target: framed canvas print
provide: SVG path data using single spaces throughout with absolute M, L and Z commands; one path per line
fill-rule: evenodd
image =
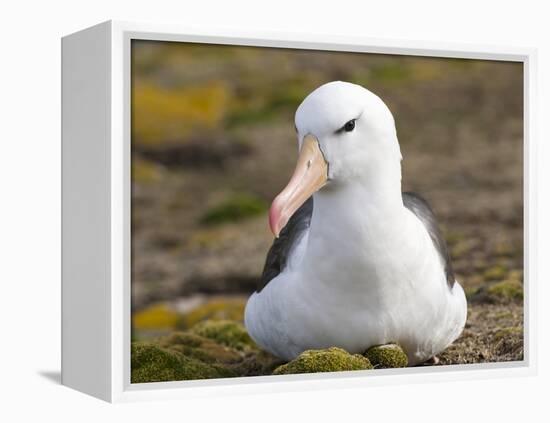
M 108 22 L 62 38 L 63 158 L 62 383 L 108 401 L 297 389 L 521 375 L 535 371 L 534 324 L 535 255 L 530 241 L 536 219 L 530 194 L 534 188 L 533 83 L 535 52 L 524 49 L 286 34 L 238 33 L 115 22 Z

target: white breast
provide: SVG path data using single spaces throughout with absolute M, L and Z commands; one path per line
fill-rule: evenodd
M 462 289 L 458 283 L 449 289 L 440 259 L 427 232 L 420 221 L 404 207 L 399 225 L 389 228 L 385 225 L 375 225 L 363 208 L 357 219 L 368 223 L 360 225 L 351 217 L 342 221 L 340 225 L 323 225 L 323 231 L 315 231 L 315 212 L 310 232 L 297 249 L 291 266 L 273 280 L 259 293 L 253 294 L 246 307 L 245 324 L 251 336 L 261 346 L 279 357 L 290 360 L 305 350 L 338 346 L 352 353 L 361 353 L 371 346 L 393 342 L 400 344 L 407 353 L 411 365 L 425 361 L 445 348 L 460 334 L 466 319 L 466 300 Z M 334 222 L 334 216 L 325 215 L 321 217 Z

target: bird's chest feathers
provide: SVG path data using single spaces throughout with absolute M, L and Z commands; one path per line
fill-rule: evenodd
M 367 210 L 363 209 L 348 212 L 345 218 L 336 219 L 328 214 L 317 220 L 312 222 L 306 253 L 302 265 L 303 274 L 311 276 L 311 282 L 326 285 L 329 290 L 335 287 L 341 288 L 345 286 L 349 288 L 380 290 L 395 289 L 397 283 L 406 287 L 414 276 L 426 271 L 428 259 L 425 252 L 430 251 L 429 238 L 414 216 L 403 208 L 389 214 L 381 210 Z

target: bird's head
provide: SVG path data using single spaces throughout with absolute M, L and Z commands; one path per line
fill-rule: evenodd
M 299 148 L 299 156 L 295 170 L 288 184 L 272 203 L 269 216 L 271 230 L 277 237 L 293 214 L 311 195 L 320 190 L 335 189 L 351 182 L 362 182 L 378 176 L 378 169 L 388 163 L 399 163 L 401 159 L 399 144 L 397 140 L 394 119 L 389 109 L 380 98 L 368 90 L 358 85 L 345 82 L 336 81 L 322 85 L 307 96 L 296 111 L 295 122 Z

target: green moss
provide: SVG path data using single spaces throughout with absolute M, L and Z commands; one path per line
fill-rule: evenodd
M 192 333 L 208 338 L 218 343 L 235 349 L 240 351 L 253 349 L 257 349 L 257 347 L 246 331 L 243 325 L 237 322 L 226 320 L 221 320 L 217 321 L 207 320 L 195 325 L 191 330 Z
M 131 349 L 131 383 L 139 383 L 169 381 L 232 377 L 237 375 L 232 370 L 213 364 L 208 364 L 194 358 L 188 357 L 176 351 L 158 346 L 150 343 L 133 343 Z
M 483 274 L 485 280 L 497 280 L 502 279 L 506 277 L 507 271 L 506 267 L 505 267 L 501 265 L 496 265 L 485 270 Z
M 184 332 L 175 332 L 170 335 L 159 340 L 159 346 L 176 351 L 188 357 L 196 359 L 206 363 L 231 364 L 237 363 L 241 361 L 242 355 L 237 351 L 220 344 L 210 339 L 192 333 Z
M 228 198 L 224 201 L 206 212 L 200 220 L 201 223 L 211 225 L 238 221 L 264 213 L 267 209 L 267 204 L 262 200 L 254 196 L 247 194 L 237 194 Z
M 388 344 L 386 345 L 374 346 L 368 349 L 365 353 L 366 356 L 375 368 L 396 368 L 407 367 L 408 363 L 408 359 L 406 355 L 399 345 L 393 344 Z
M 508 279 L 501 282 L 499 282 L 489 287 L 487 290 L 488 295 L 503 300 L 523 300 L 523 287 L 522 283 L 518 280 L 514 279 Z
M 242 341 L 236 345 L 243 348 L 238 350 L 222 344 L 219 340 L 228 341 L 217 336 L 218 340 L 210 339 L 191 332 L 176 332 L 152 342 L 144 343 L 133 343 L 132 348 L 132 383 L 144 382 L 195 379 L 200 379 L 216 377 L 250 376 L 271 374 L 276 367 L 281 364 L 281 360 L 264 351 L 254 348 L 243 347 Z M 225 326 L 225 336 L 229 326 Z M 231 341 L 235 341 L 234 336 Z
M 273 373 L 278 375 L 283 374 L 313 373 L 320 372 L 328 372 L 372 369 L 373 367 L 369 360 L 361 355 L 357 354 L 353 355 L 340 348 L 334 347 L 322 350 L 309 350 L 305 351 L 292 361 L 276 368 Z
M 182 328 L 189 328 L 202 321 L 207 320 L 224 320 L 243 321 L 244 309 L 246 301 L 241 299 L 224 299 L 222 300 L 211 300 L 202 305 L 197 307 L 183 316 L 180 323 Z

